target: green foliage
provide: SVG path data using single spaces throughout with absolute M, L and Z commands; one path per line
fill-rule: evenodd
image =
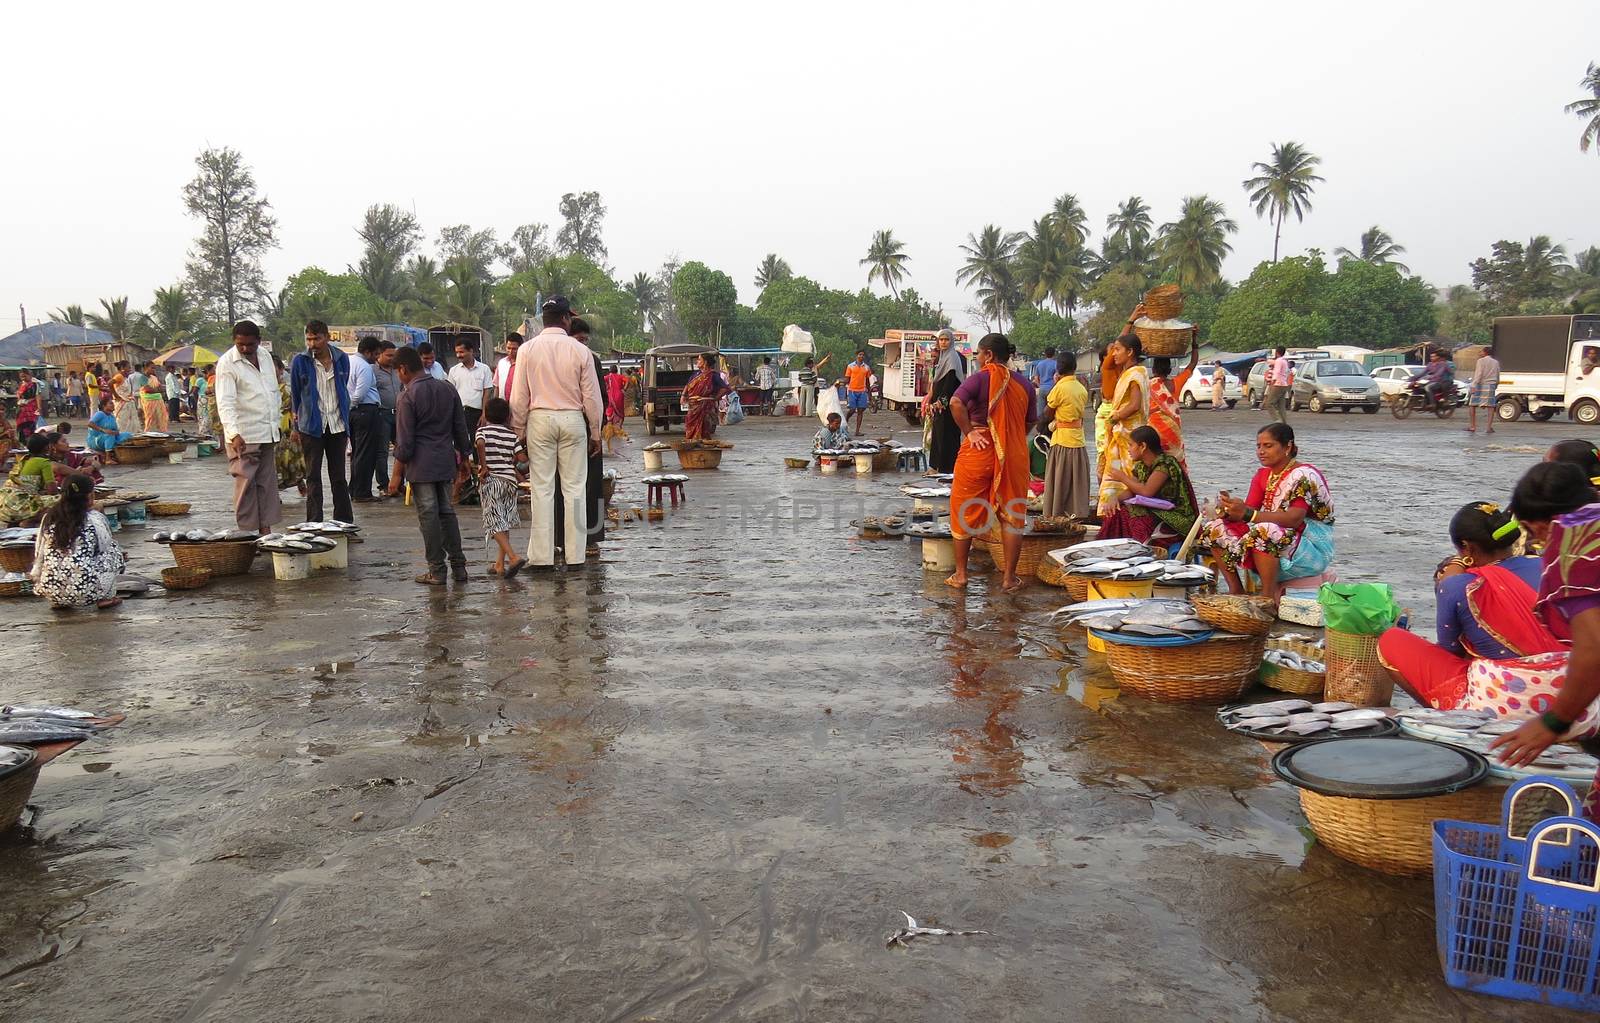
M 357 273 L 331 274 L 314 265 L 303 269 L 289 278 L 280 296 L 281 309 L 268 325 L 269 341 L 291 341 L 303 335 L 305 321 L 319 319 L 332 325 L 366 324 L 379 319 L 383 306 L 382 300 L 371 292 Z
M 128 296 L 123 296 L 116 298 L 99 300 L 102 310 L 101 314 L 87 314 L 87 324 L 93 328 L 106 331 L 118 339 L 126 339 L 134 337 L 141 312 L 130 309 Z
M 404 270 L 405 261 L 423 237 L 415 215 L 392 204 L 374 204 L 367 209 L 357 232 L 363 243 L 363 254 L 357 272 L 369 291 L 387 302 L 399 302 L 407 297 L 409 286 Z
M 1432 289 L 1418 277 L 1404 277 L 1394 264 L 1380 264 L 1358 259 L 1346 259 L 1328 280 L 1323 296 L 1322 310 L 1330 325 L 1329 343 L 1357 345 L 1377 349 L 1396 347 L 1407 344 L 1415 337 L 1433 335 L 1437 323 Z
M 607 211 L 598 192 L 588 191 L 580 193 L 567 193 L 562 196 L 558 208 L 564 221 L 556 240 L 557 249 L 564 255 L 577 255 L 598 264 L 609 255 L 601 236 L 601 225 Z
M 1456 285 L 1451 287 L 1444 302 L 1436 308 L 1437 332 L 1440 337 L 1464 343 L 1486 343 L 1492 339 L 1491 324 L 1492 317 L 1485 299 L 1480 293 L 1465 285 Z
M 1140 301 L 1148 286 L 1147 278 L 1141 273 L 1127 269 L 1111 269 L 1101 275 L 1085 297 L 1089 303 L 1098 307 L 1098 311 L 1084 324 L 1083 333 L 1095 344 L 1107 343 L 1123 332 L 1128 317 Z
M 140 319 L 136 333 L 138 339 L 148 341 L 152 347 L 162 350 L 196 340 L 203 329 L 203 316 L 198 304 L 182 284 L 155 290 L 150 308 Z
M 511 275 L 494 286 L 492 298 L 500 317 L 513 325 L 538 313 L 536 298 L 560 294 L 568 298 L 576 312 L 590 323 L 597 337 L 613 340 L 620 345 L 637 346 L 643 342 L 641 321 L 635 299 L 615 282 L 603 267 L 582 256 L 574 254 L 548 258 L 537 266 Z
M 1320 254 L 1313 251 L 1310 255 L 1288 258 L 1278 262 L 1263 262 L 1222 301 L 1209 340 L 1223 350 L 1243 352 L 1280 345 L 1313 347 L 1330 343 L 1332 327 L 1322 309 L 1329 276 Z
M 1183 201 L 1179 219 L 1161 226 L 1158 247 L 1162 261 L 1176 283 L 1186 292 L 1211 285 L 1220 280 L 1222 260 L 1233 250 L 1226 237 L 1238 230 L 1237 224 L 1227 216 L 1223 204 L 1204 195 L 1186 197 Z
M 769 284 L 790 278 L 794 275 L 789 264 L 774 253 L 768 253 L 759 265 L 756 273 L 755 280 L 758 292 L 765 289 Z
M 865 288 L 854 294 L 824 287 L 807 277 L 793 277 L 769 284 L 762 293 L 756 311 L 770 332 L 765 343 L 776 343 L 784 326 L 793 323 L 812 333 L 820 357 L 832 354 L 828 369 L 836 373 L 871 339 L 882 338 L 889 329 L 936 329 L 949 325 L 942 313 L 921 299 L 914 289 L 907 289 L 897 298 L 875 295 Z
M 1315 173 L 1321 160 L 1298 143 L 1291 141 L 1273 145 L 1270 161 L 1253 163 L 1254 176 L 1242 182 L 1258 216 L 1268 216 L 1274 225 L 1273 261 L 1277 262 L 1282 227 L 1288 215 L 1293 212 L 1298 221 L 1303 221 L 1304 213 L 1311 209 L 1311 198 L 1316 184 L 1326 180 Z
M 858 264 L 869 267 L 867 278 L 869 286 L 877 279 L 890 289 L 892 295 L 898 297 L 899 287 L 905 276 L 905 264 L 911 258 L 904 253 L 904 244 L 893 237 L 892 230 L 881 230 L 874 233 L 867 255 Z
M 203 307 L 232 323 L 245 312 L 257 307 L 267 293 L 261 258 L 276 245 L 276 224 L 269 202 L 258 194 L 253 174 L 235 149 L 206 149 L 195 160 L 199 173 L 183 190 L 186 212 L 202 221 L 202 234 L 195 240 L 186 269 L 189 290 Z
M 1390 235 L 1378 225 L 1374 225 L 1362 234 L 1358 250 L 1354 251 L 1341 247 L 1335 249 L 1334 254 L 1340 259 L 1356 259 L 1372 263 L 1393 265 L 1403 274 L 1410 274 L 1409 267 L 1398 261 L 1397 257 L 1406 253 L 1405 247 L 1398 245 Z
M 1553 243 L 1548 235 L 1536 235 L 1525 245 L 1503 239 L 1494 243 L 1489 258 L 1480 257 L 1470 264 L 1472 284 L 1483 296 L 1496 316 L 1514 313 L 1522 304 L 1532 300 L 1562 297 L 1567 291 L 1565 278 L 1568 268 L 1564 247 Z
M 963 265 L 956 274 L 955 283 L 975 287 L 979 303 L 979 311 L 985 319 L 1003 327 L 1023 301 L 1022 286 L 1017 282 L 1014 261 L 1019 247 L 1026 237 L 1020 233 L 1003 232 L 997 225 L 989 224 L 977 235 L 969 234 L 967 242 L 960 247 L 964 255 Z
M 1034 358 L 1041 357 L 1046 346 L 1053 346 L 1060 350 L 1073 349 L 1076 330 L 1074 322 L 1049 310 L 1031 306 L 1025 306 L 1017 310 L 1015 321 L 1008 336 L 1018 350 Z
M 52 310 L 49 317 L 52 321 L 81 328 L 86 325 L 86 318 L 84 308 L 80 305 L 73 304 L 65 307 Z
M 732 321 L 737 299 L 737 289 L 728 274 L 714 270 L 697 261 L 691 261 L 680 268 L 672 280 L 671 291 L 678 319 L 692 339 L 701 343 L 714 343 L 719 331 Z
M 1565 112 L 1584 119 L 1584 127 L 1579 140 L 1580 151 L 1588 152 L 1592 145 L 1600 141 L 1600 65 L 1590 62 L 1587 67 L 1585 75 L 1580 81 L 1580 87 L 1588 94 L 1565 106 Z

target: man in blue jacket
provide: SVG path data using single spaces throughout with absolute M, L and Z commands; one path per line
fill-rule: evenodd
M 308 489 L 306 511 L 307 521 L 323 521 L 322 465 L 326 463 L 333 496 L 334 519 L 353 523 L 353 508 L 346 475 L 346 455 L 350 408 L 348 388 L 349 358 L 331 343 L 328 326 L 321 320 L 311 320 L 305 327 L 305 351 L 295 355 L 290 367 L 291 406 L 297 441 L 305 458 Z

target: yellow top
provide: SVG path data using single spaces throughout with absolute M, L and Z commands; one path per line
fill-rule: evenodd
M 1082 419 L 1088 400 L 1087 390 L 1075 376 L 1066 376 L 1058 379 L 1047 396 L 1047 403 L 1057 425 L 1051 436 L 1051 445 L 1069 448 L 1080 448 L 1086 446 Z M 1061 425 L 1069 422 L 1073 425 Z

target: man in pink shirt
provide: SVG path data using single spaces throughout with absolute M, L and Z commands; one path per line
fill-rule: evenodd
M 1267 369 L 1264 380 L 1266 387 L 1263 403 L 1263 409 L 1271 414 L 1276 421 L 1287 423 L 1286 409 L 1288 392 L 1291 381 L 1289 363 L 1286 357 L 1286 349 L 1280 345 L 1274 351 L 1274 357 Z
M 543 330 L 519 348 L 510 386 L 513 431 L 525 440 L 529 461 L 531 531 L 527 552 L 530 570 L 554 568 L 554 499 L 556 474 L 559 467 L 564 503 L 565 534 L 563 545 L 566 566 L 582 566 L 586 550 L 584 501 L 589 451 L 598 451 L 602 429 L 602 398 L 590 351 L 566 332 L 573 315 L 567 298 L 553 295 L 541 308 Z

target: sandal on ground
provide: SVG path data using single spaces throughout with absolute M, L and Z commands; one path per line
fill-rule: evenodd
M 443 586 L 447 583 L 445 578 L 428 573 L 424 573 L 415 577 L 414 581 L 420 584 L 432 586 Z
M 507 566 L 503 574 L 504 579 L 510 579 L 515 577 L 527 563 L 526 559 L 518 559 Z
M 113 597 L 106 600 L 97 602 L 96 607 L 100 610 L 105 610 L 113 608 L 123 603 L 122 597 Z

